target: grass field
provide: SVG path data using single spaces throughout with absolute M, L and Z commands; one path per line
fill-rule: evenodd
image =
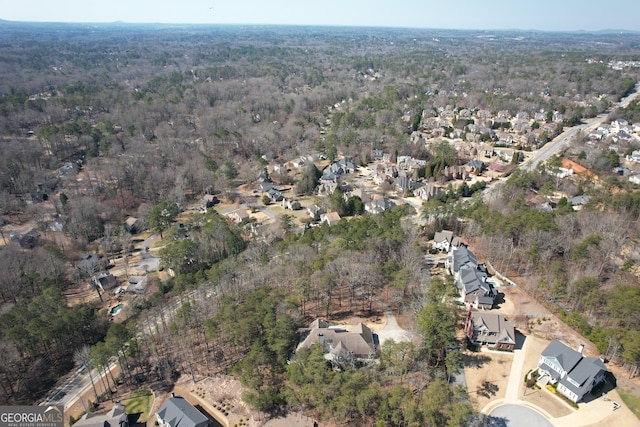
M 146 390 L 141 390 L 135 393 L 129 398 L 122 400 L 122 404 L 125 405 L 125 410 L 129 417 L 129 424 L 139 423 L 148 421 L 153 402 L 153 395 L 150 390 L 144 389 Z
M 634 395 L 628 390 L 624 388 L 620 387 L 617 390 L 620 396 L 624 402 L 629 408 L 636 416 L 636 417 L 640 418 L 640 398 Z

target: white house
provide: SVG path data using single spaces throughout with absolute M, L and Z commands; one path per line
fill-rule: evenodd
M 557 384 L 557 391 L 576 403 L 580 401 L 597 385 L 605 381 L 606 369 L 601 359 L 592 357 L 584 357 L 582 353 L 585 346 L 580 346 L 577 351 L 570 348 L 559 340 L 553 340 L 542 353 L 538 363 L 539 372 L 543 380 L 547 379 L 552 384 Z

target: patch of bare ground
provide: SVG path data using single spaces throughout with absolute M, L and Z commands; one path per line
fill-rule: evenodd
M 246 391 L 237 378 L 224 375 L 218 375 L 193 382 L 191 378 L 183 378 L 174 386 L 174 393 L 185 398 L 195 406 L 199 406 L 220 423 L 225 426 L 243 425 L 248 427 L 257 426 L 282 427 L 305 427 L 314 425 L 314 420 L 298 413 L 280 414 L 274 416 L 251 409 L 242 399 L 242 394 Z M 159 407 L 163 402 L 159 402 Z
M 508 380 L 513 358 L 512 354 L 484 351 L 474 352 L 466 350 L 462 352 L 464 363 L 464 371 L 467 384 L 467 388 L 470 399 L 475 409 L 479 411 L 488 403 L 493 400 L 505 397 Z
M 100 301 L 97 292 L 86 283 L 80 283 L 75 285 L 74 285 L 64 291 L 64 295 L 66 299 L 68 307 L 71 307 L 80 304 L 88 304 L 95 303 Z

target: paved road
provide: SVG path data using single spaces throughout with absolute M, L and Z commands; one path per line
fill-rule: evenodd
M 59 381 L 56 385 L 47 395 L 40 405 L 64 405 L 66 409 L 73 404 L 91 385 L 91 381 L 87 370 L 76 370 L 76 371 Z M 175 300 L 164 307 L 161 313 L 149 316 L 143 324 L 139 325 L 138 334 L 155 334 L 160 329 L 164 319 L 168 323 L 178 309 L 185 303 L 200 299 L 214 295 L 206 286 L 201 288 L 190 293 Z M 101 376 L 95 368 L 92 372 L 93 381 L 99 392 L 102 390 Z M 114 369 L 118 363 L 114 360 L 109 369 Z
M 528 407 L 515 404 L 507 404 L 496 407 L 489 415 L 486 424 L 487 427 L 554 427 L 552 423 L 546 419 L 543 415 Z
M 594 118 L 586 120 L 586 122 L 580 125 L 568 129 L 553 140 L 546 144 L 539 150 L 533 154 L 531 158 L 521 165 L 524 170 L 533 171 L 537 165 L 546 161 L 551 157 L 566 149 L 578 132 L 588 133 L 603 124 L 609 117 L 611 112 L 615 111 L 619 108 L 626 108 L 628 104 L 639 96 L 640 84 L 637 84 L 632 93 L 613 106 L 610 112 L 601 114 Z

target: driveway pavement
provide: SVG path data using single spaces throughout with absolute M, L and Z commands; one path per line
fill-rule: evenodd
M 543 415 L 528 407 L 517 404 L 506 404 L 497 407 L 491 411 L 487 419 L 486 426 L 489 427 L 554 427 L 552 423 L 546 419 Z
M 514 350 L 514 355 L 508 382 L 505 398 L 505 402 L 514 403 L 519 400 L 519 389 L 524 380 L 523 369 L 526 353 L 527 339 L 525 338 L 522 347 Z
M 377 333 L 380 344 L 381 346 L 387 339 L 392 339 L 396 342 L 407 341 L 411 341 L 413 337 L 411 333 L 405 330 L 398 325 L 397 321 L 393 312 L 390 308 L 383 305 L 387 321 L 383 329 Z

